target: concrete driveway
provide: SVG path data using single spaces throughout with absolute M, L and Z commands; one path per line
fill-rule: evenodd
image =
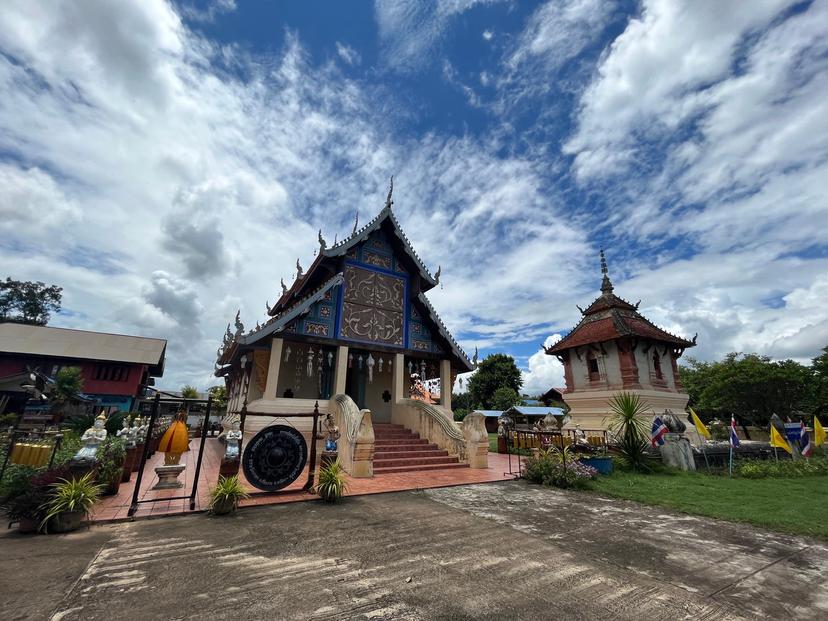
M 0 538 L 0 619 L 535 619 L 559 617 L 579 619 L 649 619 L 828 618 L 828 548 L 824 543 L 733 524 L 669 513 L 624 501 L 546 489 L 519 481 L 349 498 L 337 507 L 314 502 L 249 508 L 226 520 L 200 515 L 106 526 L 64 536 L 26 537 L 8 534 Z

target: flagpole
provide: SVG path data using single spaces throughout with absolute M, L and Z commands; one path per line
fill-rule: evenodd
M 732 478 L 733 455 L 733 446 L 732 439 L 730 440 L 729 461 L 729 477 Z
M 710 468 L 710 467 L 708 459 L 705 448 L 706 440 L 702 438 L 700 434 L 701 445 L 701 449 L 705 460 L 707 473 L 711 475 Z

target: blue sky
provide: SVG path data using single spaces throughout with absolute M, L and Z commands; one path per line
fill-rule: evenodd
M 292 281 L 296 257 L 309 266 L 320 227 L 329 242 L 350 232 L 356 210 L 364 223 L 383 206 L 389 175 L 395 175 L 395 213 L 431 271 L 441 264 L 444 284 L 429 296 L 466 351 L 513 353 L 523 369 L 529 393 L 563 383 L 561 366 L 538 349 L 569 331 L 601 285 L 597 250 L 605 247 L 617 293 L 635 302 L 654 323 L 685 336 L 699 335 L 694 355 L 708 360 L 736 350 L 807 360 L 828 343 L 828 204 L 824 189 L 828 171 L 828 2 L 754 0 L 749 3 L 573 0 L 542 2 L 451 0 L 424 2 L 166 2 L 162 0 L 47 2 L 6 1 L 0 9 L 0 261 L 10 276 L 61 284 L 66 311 L 53 324 L 168 338 L 167 386 L 212 384 L 212 362 L 225 325 L 239 308 L 248 326 L 264 318 L 265 302 L 276 299 L 280 278 Z

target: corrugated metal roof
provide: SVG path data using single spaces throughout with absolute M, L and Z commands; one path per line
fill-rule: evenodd
M 514 406 L 506 412 L 511 412 L 515 411 L 526 416 L 544 416 L 550 413 L 556 416 L 564 416 L 564 411 L 562 408 L 550 407 L 516 406 Z
M 162 339 L 87 331 L 72 329 L 4 322 L 0 324 L 0 353 L 17 354 L 143 364 L 155 367 L 162 373 L 167 340 Z
M 504 412 L 493 410 L 474 410 L 475 413 L 479 413 L 485 417 L 499 417 Z

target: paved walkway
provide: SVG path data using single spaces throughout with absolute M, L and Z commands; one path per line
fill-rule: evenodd
M 460 468 L 376 475 L 372 478 L 348 478 L 348 496 L 431 488 L 506 480 L 514 478 L 509 473 L 510 464 L 506 455 L 489 454 L 489 467 L 485 469 Z M 140 502 L 136 517 L 155 517 L 189 513 L 189 497 L 195 477 L 195 469 L 200 443 L 199 438 L 190 442 L 191 450 L 183 455 L 181 462 L 187 466 L 179 478 L 186 486 L 177 490 L 152 490 L 158 479 L 153 468 L 163 464 L 164 456 L 159 452 L 151 457 L 146 467 L 138 499 L 149 502 Z M 217 483 L 220 461 L 224 448 L 215 438 L 207 438 L 195 503 L 195 511 L 202 511 L 207 508 L 209 489 Z M 246 479 L 240 470 L 240 478 L 245 487 L 254 494 L 252 498 L 243 502 L 243 506 L 277 504 L 301 501 L 318 500 L 318 496 L 301 490 L 308 477 L 307 467 L 297 480 L 280 493 L 259 493 Z M 96 507 L 92 519 L 99 523 L 126 520 L 138 474 L 133 472 L 130 482 L 122 483 L 117 494 L 103 499 Z M 511 460 L 511 468 L 517 471 L 517 458 L 513 456 Z M 169 500 L 174 496 L 185 496 L 188 498 Z
M 182 519 L 142 521 L 102 526 L 60 537 L 0 535 L 0 619 L 88 620 L 92 619 L 299 619 L 646 619 L 651 620 L 773 618 L 828 619 L 828 548 L 824 542 L 681 514 L 584 493 L 567 493 L 515 481 L 348 498 L 342 504 L 298 503 L 246 508 L 233 517 L 219 518 L 198 514 Z

